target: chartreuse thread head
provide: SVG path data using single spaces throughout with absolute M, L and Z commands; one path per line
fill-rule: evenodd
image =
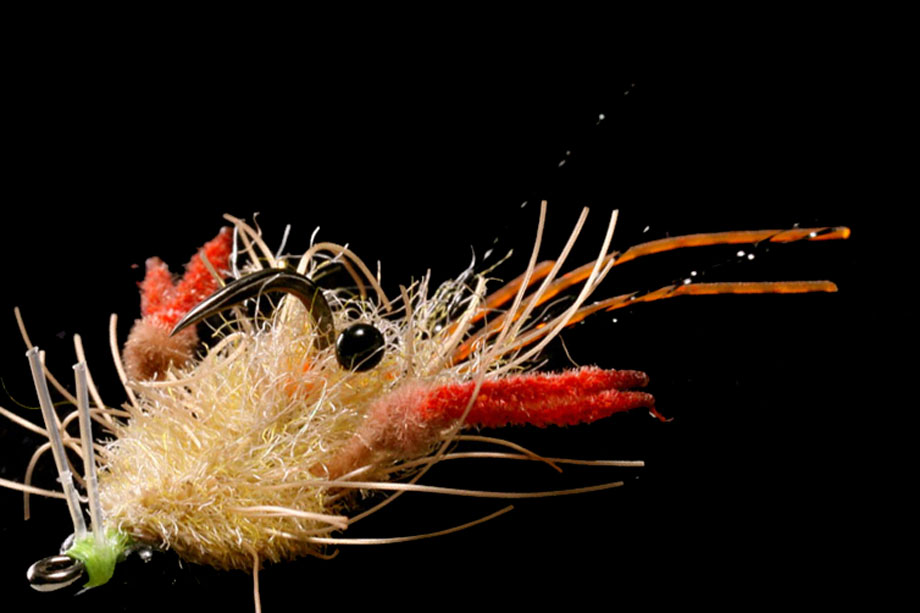
M 105 584 L 111 579 L 116 564 L 123 559 L 130 544 L 130 538 L 124 533 L 110 528 L 99 540 L 93 533 L 88 533 L 74 540 L 72 546 L 61 554 L 39 560 L 28 569 L 27 576 L 31 586 L 38 591 L 51 591 L 67 587 L 86 575 L 88 579 L 83 588 L 90 588 Z

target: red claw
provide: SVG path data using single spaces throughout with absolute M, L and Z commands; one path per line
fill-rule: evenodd
M 157 258 L 147 259 L 145 279 L 139 284 L 141 291 L 141 319 L 136 321 L 125 344 L 123 355 L 127 373 L 131 378 L 141 380 L 153 378 L 163 373 L 170 363 L 180 365 L 192 357 L 199 337 L 193 327 L 170 337 L 173 326 L 192 308 L 217 289 L 218 283 L 202 260 L 203 255 L 222 278 L 228 274 L 230 256 L 232 248 L 232 231 L 224 226 L 215 238 L 204 245 L 188 263 L 184 276 L 176 284 L 165 262 Z
M 202 255 L 206 258 L 222 278 L 228 274 L 230 253 L 232 248 L 232 233 L 229 227 L 223 227 L 215 238 L 205 244 L 187 264 L 184 276 L 175 284 L 166 264 L 158 258 L 147 259 L 145 280 L 140 283 L 141 293 L 141 313 L 143 318 L 148 319 L 170 330 L 186 313 L 216 290 L 219 284 L 202 261 Z
M 627 390 L 636 387 L 644 387 L 649 380 L 645 373 L 627 370 L 621 371 L 588 367 L 559 373 L 540 373 L 520 375 L 484 382 L 465 420 L 465 424 L 489 427 L 528 424 L 543 427 L 550 425 L 561 426 L 592 422 L 618 412 L 641 407 L 654 408 L 654 398 L 648 393 Z M 459 420 L 468 405 L 475 387 L 473 382 L 461 384 L 450 384 L 434 389 L 418 409 L 426 421 Z
M 654 396 L 631 388 L 646 386 L 649 377 L 643 372 L 627 370 L 603 370 L 593 366 L 559 373 L 532 373 L 484 381 L 464 420 L 465 425 L 492 427 L 511 425 L 559 426 L 593 422 L 619 412 L 644 407 L 658 415 L 654 408 Z M 409 458 L 423 453 L 436 441 L 443 430 L 463 417 L 475 390 L 475 383 L 468 382 L 437 386 L 415 383 L 404 385 L 378 400 L 355 436 L 324 468 L 333 479 L 369 462 Z

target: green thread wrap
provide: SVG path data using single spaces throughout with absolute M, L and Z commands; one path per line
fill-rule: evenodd
M 93 533 L 88 533 L 77 541 L 73 545 L 65 554 L 84 563 L 89 580 L 83 587 L 90 588 L 102 585 L 110 580 L 114 572 L 115 565 L 124 558 L 124 554 L 130 542 L 129 535 L 111 528 L 106 533 L 103 545 L 98 547 Z

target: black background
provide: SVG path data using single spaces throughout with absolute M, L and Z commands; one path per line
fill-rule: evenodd
M 474 253 L 516 251 L 500 272 L 509 280 L 523 270 L 535 233 L 540 199 L 550 201 L 543 258 L 558 254 L 583 205 L 592 210 L 571 266 L 593 259 L 613 208 L 621 211 L 613 248 L 690 232 L 847 224 L 855 230 L 851 241 L 771 246 L 740 262 L 735 248 L 695 250 L 650 258 L 615 269 L 598 295 L 656 288 L 697 270 L 714 280 L 832 279 L 840 294 L 682 298 L 596 316 L 562 335 L 568 352 L 576 363 L 646 370 L 666 424 L 638 411 L 579 428 L 495 432 L 548 455 L 646 460 L 639 470 L 569 469 L 561 476 L 540 465 L 473 462 L 432 471 L 429 483 L 516 491 L 574 487 L 623 478 L 626 487 L 582 496 L 517 503 L 514 512 L 466 532 L 423 542 L 382 547 L 345 547 L 334 561 L 305 560 L 268 568 L 260 574 L 264 611 L 340 605 L 426 607 L 443 598 L 522 606 L 585 598 L 738 602 L 783 598 L 799 587 L 821 590 L 813 570 L 843 563 L 848 483 L 860 474 L 847 441 L 862 412 L 851 393 L 861 233 L 854 208 L 872 200 L 875 179 L 866 171 L 872 128 L 864 118 L 863 81 L 848 65 L 759 64 L 685 69 L 670 74 L 619 67 L 613 60 L 577 78 L 578 57 L 550 71 L 509 62 L 488 67 L 456 59 L 429 70 L 388 58 L 336 70 L 233 58 L 178 61 L 153 54 L 91 68 L 64 58 L 47 71 L 22 73 L 12 103 L 2 255 L 5 273 L 0 319 L 4 407 L 41 419 L 15 403 L 36 404 L 11 307 L 21 307 L 33 341 L 47 352 L 50 369 L 69 384 L 73 333 L 82 334 L 94 377 L 108 403 L 123 402 L 108 350 L 108 317 L 117 312 L 122 340 L 139 309 L 136 288 L 146 258 L 158 254 L 177 272 L 200 244 L 218 232 L 225 211 L 248 219 L 255 212 L 271 246 L 292 223 L 289 251 L 304 250 L 316 225 L 320 239 L 346 243 L 371 265 L 380 259 L 387 292 L 431 269 L 437 281 L 459 274 Z M 0 489 L 4 550 L 0 584 L 38 609 L 190 610 L 203 605 L 244 612 L 251 607 L 251 577 L 180 564 L 171 553 L 120 565 L 111 584 L 82 595 L 31 593 L 24 569 L 53 552 L 70 530 L 63 503 L 33 499 L 33 520 L 21 522 L 21 495 Z M 437 498 L 407 494 L 380 514 L 349 529 L 348 536 L 395 536 L 432 531 L 474 519 L 502 507 L 501 502 Z M 2 477 L 20 481 L 38 437 L 1 422 Z M 559 341 L 548 350 L 549 368 L 570 366 Z M 40 485 L 53 486 L 50 457 L 36 477 Z

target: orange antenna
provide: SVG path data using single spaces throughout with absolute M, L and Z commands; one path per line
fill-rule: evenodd
M 732 244 L 754 244 L 764 242 L 784 243 L 800 241 L 847 239 L 850 234 L 850 228 L 848 227 L 798 228 L 786 230 L 737 231 L 695 234 L 659 239 L 634 246 L 621 253 L 612 253 L 605 258 L 604 263 L 610 262 L 615 266 L 645 256 L 684 248 Z M 792 282 L 767 282 L 703 283 L 680 285 L 670 285 L 640 296 L 635 293 L 625 294 L 583 307 L 574 313 L 567 325 L 571 325 L 598 311 L 612 310 L 641 302 L 647 302 L 684 295 L 832 292 L 837 290 L 836 285 L 828 281 L 796 281 Z M 508 318 L 515 319 L 521 314 L 504 312 L 460 346 L 453 355 L 453 363 L 461 362 L 478 346 L 504 326 Z M 587 278 L 595 263 L 591 262 L 570 271 L 548 286 L 538 298 L 534 306 L 543 304 L 567 289 Z M 520 277 L 487 297 L 486 304 L 490 310 L 502 305 L 519 288 L 521 281 Z M 535 331 L 522 337 L 516 347 L 525 346 L 543 337 L 542 325 Z M 545 262 L 540 266 L 549 269 L 551 262 Z M 484 309 L 483 315 L 489 311 Z

